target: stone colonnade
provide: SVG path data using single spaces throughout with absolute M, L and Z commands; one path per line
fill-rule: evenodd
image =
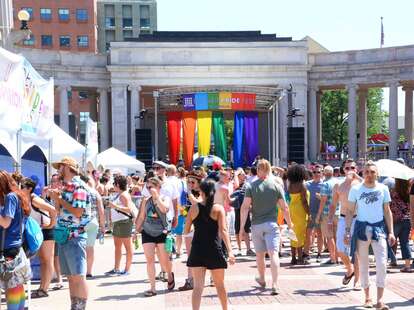
M 141 105 L 140 102 L 140 96 L 141 86 L 134 84 L 129 85 L 114 85 L 110 88 L 97 88 L 97 103 L 99 106 L 98 126 L 100 134 L 100 149 L 104 150 L 110 147 L 111 145 L 120 150 L 125 151 L 130 150 L 134 151 L 136 146 L 135 135 L 135 129 L 140 127 L 140 121 L 138 117 Z M 65 132 L 69 133 L 69 102 L 68 93 L 73 87 L 65 84 L 61 84 L 56 88 L 59 94 L 60 104 L 59 118 L 60 122 L 60 126 Z M 130 93 L 129 108 L 128 105 L 128 91 Z M 130 115 L 130 120 L 127 120 L 127 115 Z M 125 134 L 128 130 L 129 124 L 129 134 Z M 130 139 L 128 142 L 128 135 Z
M 367 98 L 369 86 L 356 84 L 349 84 L 344 87 L 348 93 L 348 141 L 349 155 L 353 158 L 364 158 L 367 152 Z M 389 89 L 389 158 L 394 159 L 398 157 L 398 87 L 402 86 L 405 93 L 405 138 L 408 142 L 411 150 L 412 149 L 413 131 L 413 93 L 414 85 L 407 83 L 401 83 L 398 81 L 391 81 L 385 84 Z M 312 161 L 318 159 L 320 148 L 322 141 L 321 118 L 321 96 L 324 89 L 316 86 L 312 86 L 309 91 L 309 159 Z M 359 133 L 359 138 L 358 140 L 357 129 Z

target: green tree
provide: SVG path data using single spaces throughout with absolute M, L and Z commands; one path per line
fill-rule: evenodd
M 325 91 L 321 99 L 322 127 L 322 137 L 323 141 L 335 146 L 339 149 L 341 149 L 348 139 L 348 110 L 347 106 L 348 102 L 348 93 L 344 90 L 336 90 L 334 91 Z M 383 98 L 383 90 L 380 88 L 372 88 L 368 90 L 367 103 L 367 137 L 377 133 L 387 133 L 387 128 L 385 122 L 387 114 L 386 112 L 381 110 L 381 105 Z

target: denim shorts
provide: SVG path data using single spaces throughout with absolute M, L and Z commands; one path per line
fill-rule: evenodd
M 280 242 L 280 232 L 279 227 L 276 222 L 265 222 L 265 223 L 253 225 L 251 226 L 252 232 L 252 239 L 256 252 L 279 252 Z
M 67 241 L 67 243 L 58 245 L 60 265 L 62 274 L 67 276 L 76 275 L 86 275 L 86 268 L 87 264 L 86 257 L 86 235 L 81 237 L 73 238 Z

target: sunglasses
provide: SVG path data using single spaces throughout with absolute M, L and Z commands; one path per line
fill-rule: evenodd
M 158 170 L 162 169 L 162 167 L 157 166 L 153 166 L 155 167 L 152 167 L 152 169 L 157 171 Z
M 354 166 L 350 166 L 352 167 L 346 167 L 343 169 L 347 171 L 352 170 L 356 170 L 356 167 Z
M 321 171 L 313 171 L 313 174 L 321 174 Z

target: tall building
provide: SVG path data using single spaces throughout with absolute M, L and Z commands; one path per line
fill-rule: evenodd
M 137 37 L 141 34 L 148 34 L 157 30 L 157 9 L 156 0 L 98 0 L 97 8 L 98 16 L 98 48 L 100 52 L 108 51 L 110 42 L 115 41 L 123 41 L 127 38 Z
M 29 26 L 32 33 L 31 38 L 22 42 L 23 46 L 30 48 L 60 50 L 87 52 L 97 52 L 96 0 L 62 0 L 58 1 L 52 0 L 13 0 L 14 22 L 15 25 L 20 25 L 17 19 L 17 14 L 19 10 L 24 9 L 28 11 L 30 15 Z

